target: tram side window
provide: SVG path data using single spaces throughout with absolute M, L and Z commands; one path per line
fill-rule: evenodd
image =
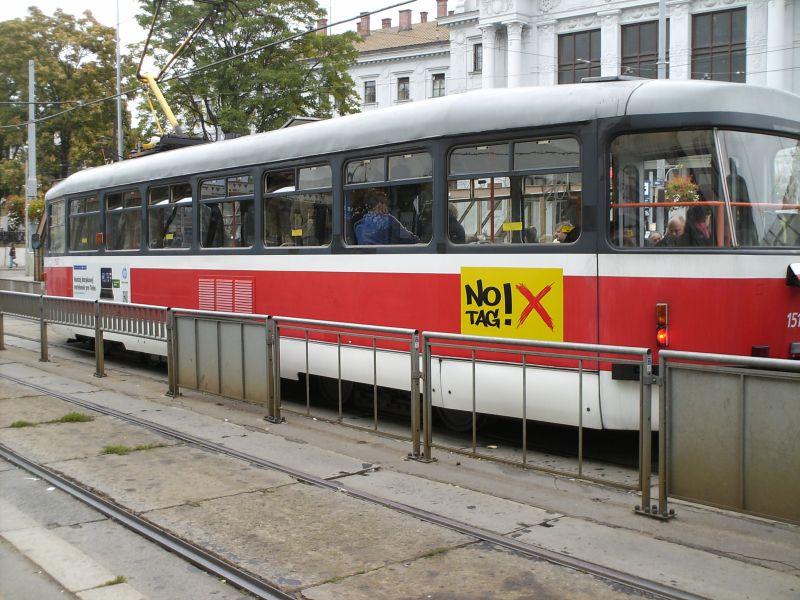
M 300 168 L 291 168 L 268 172 L 265 177 L 263 209 L 264 231 L 264 244 L 269 247 L 316 247 L 329 245 L 331 240 L 332 224 L 332 174 L 329 164 Z
M 713 130 L 684 130 L 619 136 L 613 141 L 611 147 L 611 194 L 609 238 L 613 244 L 620 247 L 643 248 L 700 247 L 723 247 L 731 245 L 731 237 L 728 229 L 725 199 Z
M 800 247 L 800 139 L 737 131 L 719 131 L 718 138 L 726 168 L 725 174 L 731 205 L 737 245 L 747 247 Z
M 108 250 L 139 250 L 141 241 L 141 209 L 142 201 L 140 191 L 135 189 L 107 194 L 106 199 L 106 241 Z
M 52 253 L 63 253 L 65 249 L 65 226 L 64 203 L 64 199 L 58 199 L 50 202 L 48 206 L 48 250 Z
M 579 239 L 581 223 L 582 185 L 579 142 L 572 138 L 560 138 L 455 148 L 450 157 L 448 191 L 448 234 L 451 242 L 457 244 L 524 244 L 571 243 Z
M 255 236 L 253 209 L 254 186 L 252 177 L 244 175 L 211 179 L 203 181 L 200 186 L 200 245 L 205 248 L 232 247 L 252 247 Z
M 192 247 L 193 231 L 192 202 L 191 185 L 187 182 L 168 185 L 151 187 L 148 196 L 148 214 L 149 248 L 154 249 L 187 248 Z
M 70 199 L 68 220 L 69 226 L 69 251 L 97 251 L 100 219 L 98 197 L 93 195 L 80 198 Z
M 345 242 L 351 245 L 383 245 L 424 244 L 430 242 L 432 234 L 432 224 L 431 220 L 433 199 L 432 186 L 433 164 L 429 153 L 418 152 L 389 156 L 381 156 L 347 162 L 345 169 Z

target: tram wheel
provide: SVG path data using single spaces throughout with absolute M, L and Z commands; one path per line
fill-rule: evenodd
M 439 406 L 435 407 L 438 417 L 446 428 L 456 432 L 462 433 L 471 431 L 472 427 L 472 412 L 466 411 L 443 408 Z M 480 414 L 476 414 L 476 429 L 479 430 L 485 421 L 485 417 Z

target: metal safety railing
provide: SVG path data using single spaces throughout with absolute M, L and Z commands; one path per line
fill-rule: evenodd
M 311 416 L 310 377 L 312 373 L 331 376 L 337 380 L 337 422 L 343 422 L 343 353 L 347 354 L 351 361 L 369 359 L 371 368 L 372 404 L 372 427 L 364 427 L 347 422 L 352 427 L 379 432 L 379 408 L 378 391 L 381 379 L 387 380 L 387 373 L 401 372 L 388 364 L 397 358 L 408 362 L 410 419 L 410 435 L 404 438 L 411 441 L 412 448 L 410 456 L 416 458 L 420 456 L 420 405 L 418 331 L 413 329 L 277 316 L 273 316 L 276 371 L 280 375 L 281 346 L 286 343 L 302 344 L 305 381 L 305 416 Z M 335 374 L 331 368 L 331 361 L 312 368 L 309 357 L 309 347 L 311 343 L 335 349 Z M 281 405 L 280 390 L 278 385 L 277 405 L 279 410 Z
M 662 350 L 660 354 L 659 422 L 658 505 L 651 507 L 651 516 L 666 519 L 674 514 L 667 501 L 671 497 L 800 524 L 800 435 L 800 361 L 790 360 Z
M 0 291 L 0 349 L 5 349 L 4 342 L 3 315 L 9 315 L 40 322 L 40 360 L 46 363 L 49 359 L 48 324 L 68 326 L 94 331 L 94 350 L 96 362 L 95 377 L 105 377 L 104 342 L 105 333 L 128 335 L 159 341 L 169 342 L 168 314 L 169 310 L 165 307 L 136 304 L 116 303 L 105 301 L 4 291 Z M 171 371 L 171 364 L 167 367 Z
M 175 366 L 169 384 L 169 395 L 178 396 L 181 388 L 189 388 L 266 405 L 269 421 L 280 421 L 280 406 L 276 399 L 281 380 L 275 378 L 274 324 L 268 315 L 241 313 L 218 312 L 177 308 L 169 310 L 168 329 L 172 332 L 168 346 L 168 362 Z
M 423 363 L 423 401 L 422 422 L 423 456 L 430 460 L 433 446 L 482 458 L 513 463 L 543 471 L 642 491 L 642 505 L 649 506 L 651 473 L 651 400 L 652 370 L 651 351 L 646 348 L 625 347 L 593 344 L 541 341 L 471 336 L 440 332 L 422 332 Z M 584 471 L 584 420 L 586 387 L 583 382 L 588 375 L 599 377 L 600 364 L 621 364 L 638 366 L 639 404 L 639 438 L 638 483 L 632 485 L 589 476 Z M 565 381 L 574 380 L 575 423 L 577 427 L 577 469 L 573 471 L 539 464 L 531 464 L 528 459 L 528 421 L 529 407 L 536 404 L 537 399 L 535 394 L 537 369 L 552 369 L 565 376 Z M 490 412 L 480 405 L 476 376 L 477 364 L 510 369 L 503 380 L 510 381 L 514 371 L 518 371 L 519 410 L 516 414 L 521 418 L 522 460 L 504 459 L 477 450 L 477 418 L 479 412 Z M 433 358 L 467 366 L 471 390 L 471 447 L 468 451 L 441 443 L 433 444 Z

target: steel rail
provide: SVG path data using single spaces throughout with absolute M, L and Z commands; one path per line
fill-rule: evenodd
M 276 586 L 257 577 L 152 523 L 123 507 L 31 460 L 0 443 L 0 457 L 44 480 L 143 537 L 204 570 L 224 579 L 235 587 L 245 590 L 259 598 L 287 600 L 295 598 L 293 594 L 286 593 Z
M 562 553 L 510 538 L 436 513 L 345 486 L 340 481 L 326 479 L 293 468 L 223 446 L 181 431 L 124 413 L 120 411 L 63 393 L 53 391 L 46 387 L 1 373 L 0 378 L 37 390 L 45 394 L 102 414 L 120 419 L 206 450 L 230 456 L 264 468 L 274 470 L 306 483 L 391 509 L 406 515 L 425 521 L 532 558 L 540 559 L 563 567 L 589 574 L 604 580 L 670 600 L 703 600 L 703 597 L 677 588 Z

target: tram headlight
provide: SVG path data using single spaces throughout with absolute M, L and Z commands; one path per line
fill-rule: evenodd
M 668 320 L 668 304 L 664 303 L 656 303 L 656 339 L 658 347 L 667 347 L 669 343 Z

